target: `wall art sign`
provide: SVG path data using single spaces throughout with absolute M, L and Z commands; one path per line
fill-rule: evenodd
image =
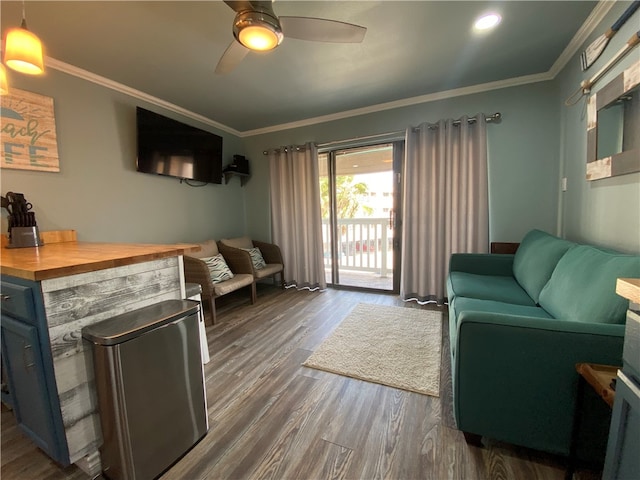
M 0 123 L 1 128 L 0 143 L 0 168 L 60 172 L 55 121 L 53 99 L 45 96 L 12 88 L 9 95 L 1 96 Z

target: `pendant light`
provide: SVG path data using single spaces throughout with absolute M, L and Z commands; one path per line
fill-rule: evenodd
M 5 66 L 2 64 L 0 64 L 0 95 L 6 95 L 9 93 L 7 76 L 7 72 Z
M 22 0 L 22 22 L 20 28 L 12 28 L 8 30 L 5 41 L 4 64 L 8 67 L 19 72 L 32 75 L 39 75 L 44 73 L 44 65 L 42 44 L 39 38 L 27 29 L 25 15 L 25 2 Z

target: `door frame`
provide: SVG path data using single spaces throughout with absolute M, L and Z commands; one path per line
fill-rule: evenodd
M 374 141 L 369 143 L 360 143 L 352 145 L 342 145 L 338 147 L 323 149 L 322 153 L 327 154 L 327 167 L 329 204 L 330 208 L 329 217 L 331 247 L 331 279 L 328 283 L 333 288 L 375 292 L 380 293 L 400 294 L 400 282 L 402 246 L 402 208 L 405 140 L 395 139 Z M 392 250 L 393 254 L 392 273 L 392 290 L 340 284 L 339 280 L 340 243 L 336 206 L 337 201 L 335 180 L 336 172 L 336 158 L 337 152 L 364 147 L 373 147 L 390 143 L 392 147 L 393 207 L 390 219 L 392 223 Z

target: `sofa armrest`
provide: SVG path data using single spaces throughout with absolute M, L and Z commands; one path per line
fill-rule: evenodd
M 266 263 L 271 264 L 283 264 L 283 260 L 282 256 L 281 251 L 278 245 L 273 244 L 265 242 L 253 240 L 253 243 L 255 247 L 259 248 Z
M 485 275 L 490 275 L 513 276 L 513 266 L 514 254 L 485 254 L 463 253 L 455 253 L 451 255 L 449 263 L 449 272 L 456 271 Z
M 190 283 L 196 283 L 201 285 L 203 298 L 207 298 L 213 296 L 214 292 L 213 285 L 210 272 L 205 262 L 201 259 L 185 255 L 183 258 L 185 278 L 185 282 Z
M 235 274 L 250 274 L 255 276 L 253 265 L 249 252 L 238 248 L 228 246 L 218 241 L 218 248 L 231 270 Z
M 583 362 L 621 366 L 624 335 L 624 325 L 587 323 L 468 311 L 459 313 L 453 371 L 454 381 L 454 410 L 458 426 L 462 430 L 533 448 L 566 455 L 569 449 L 578 378 L 575 365 Z

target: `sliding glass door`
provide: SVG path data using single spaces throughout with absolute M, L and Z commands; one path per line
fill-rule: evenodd
M 401 162 L 403 154 L 403 141 L 329 151 L 319 154 L 319 160 L 325 272 L 327 283 L 333 285 L 399 292 L 400 241 L 398 237 L 401 214 L 400 210 Z

